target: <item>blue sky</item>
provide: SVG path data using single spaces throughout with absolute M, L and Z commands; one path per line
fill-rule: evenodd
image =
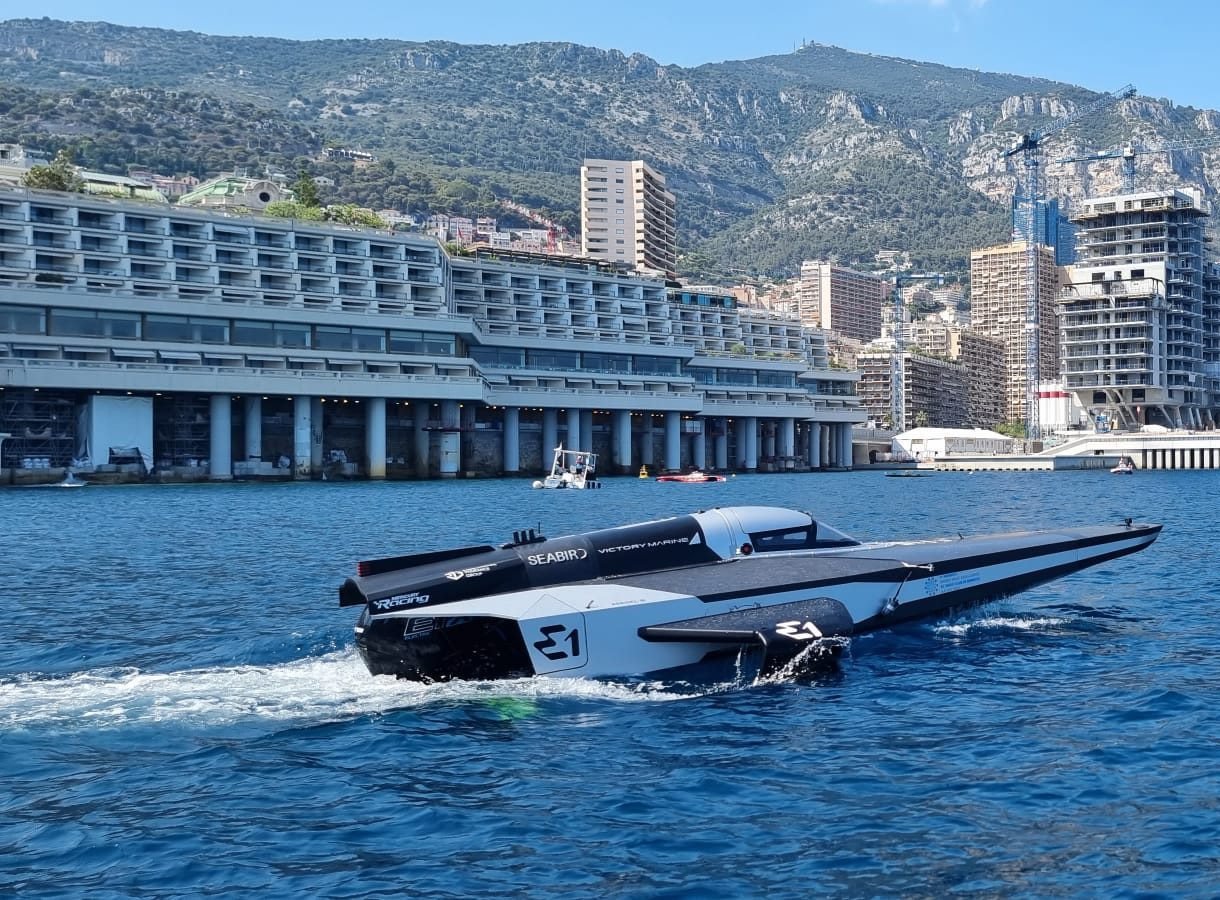
M 1220 5 L 1209 0 L 1180 0 L 1174 4 L 1131 0 L 784 0 L 756 3 L 728 0 L 617 0 L 605 6 L 622 10 L 615 20 L 589 15 L 592 4 L 509 0 L 442 3 L 426 0 L 364 0 L 351 6 L 332 0 L 298 0 L 293 5 L 215 0 L 199 3 L 158 0 L 41 0 L 35 5 L 0 16 L 43 15 L 53 18 L 192 30 L 213 34 L 249 34 L 297 39 L 342 38 L 444 39 L 462 43 L 512 44 L 533 41 L 564 41 L 645 54 L 660 62 L 686 66 L 790 52 L 804 40 L 840 46 L 850 50 L 1065 81 L 1099 91 L 1110 91 L 1132 82 L 1142 95 L 1169 98 L 1182 105 L 1220 109 L 1220 80 L 1211 74 L 1212 55 L 1220 45 Z

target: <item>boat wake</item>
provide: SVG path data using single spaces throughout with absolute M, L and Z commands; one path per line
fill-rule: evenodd
M 0 680 L 0 728 L 42 728 L 91 729 L 149 725 L 193 728 L 248 724 L 307 725 L 346 720 L 439 703 L 530 701 L 551 698 L 577 698 L 626 702 L 678 700 L 692 695 L 669 692 L 660 684 L 622 684 L 580 679 L 539 677 L 495 682 L 451 682 L 431 685 L 371 676 L 354 650 L 349 648 L 319 656 L 268 666 L 249 665 L 151 673 L 132 668 L 93 669 L 65 676 L 19 675 Z
M 937 634 L 960 638 L 965 636 L 982 632 L 1005 631 L 1043 631 L 1058 628 L 1068 624 L 1070 620 L 1057 617 L 1029 617 L 1000 615 L 983 617 L 966 621 L 938 624 L 931 629 Z

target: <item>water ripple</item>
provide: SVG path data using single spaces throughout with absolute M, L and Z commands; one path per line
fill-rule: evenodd
M 1213 473 L 1163 472 L 1116 484 L 1106 474 L 941 476 L 913 481 L 862 474 L 733 478 L 710 497 L 634 479 L 609 480 L 604 491 L 562 496 L 528 489 L 528 481 L 396 484 L 146 487 L 69 492 L 0 491 L 1 586 L 9 612 L 0 642 L 0 895 L 109 898 L 226 895 L 465 897 L 490 893 L 565 897 L 942 896 L 1064 897 L 1213 896 L 1220 866 L 1214 835 L 1220 829 L 1214 613 L 1220 590 L 1210 574 L 1211 515 L 1190 499 L 1207 494 Z M 836 671 L 762 684 L 689 685 L 548 679 L 421 686 L 368 676 L 351 645 L 352 614 L 336 606 L 334 589 L 360 557 L 504 538 L 515 528 L 541 526 L 550 535 L 674 513 L 712 502 L 790 505 L 816 510 L 861 537 L 889 537 L 904 526 L 929 534 L 1116 521 L 1127 515 L 1166 522 L 1166 532 L 1151 550 L 953 617 L 852 639 Z

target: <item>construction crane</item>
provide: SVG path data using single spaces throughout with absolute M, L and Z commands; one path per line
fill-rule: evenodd
M 1038 401 L 1038 383 L 1040 379 L 1039 297 L 1038 278 L 1038 246 L 1035 239 L 1035 226 L 1040 193 L 1039 174 L 1041 143 L 1048 137 L 1065 129 L 1077 121 L 1136 94 L 1136 88 L 1129 84 L 1053 121 L 1043 129 L 1023 135 L 1016 145 L 1005 153 L 1006 158 L 1022 153 L 1026 172 L 1025 185 L 1027 240 L 1026 258 L 1027 278 L 1026 317 L 1026 435 L 1028 440 L 1037 440 L 1040 436 Z
M 1153 147 L 1138 147 L 1130 143 L 1121 148 L 1085 155 L 1055 159 L 1054 163 L 1066 163 L 1087 162 L 1112 159 L 1122 159 L 1123 193 L 1134 193 L 1136 189 L 1136 156 L 1157 153 L 1165 153 L 1201 149 L 1220 144 L 1220 134 L 1207 137 L 1177 141 Z
M 903 292 L 904 283 L 925 280 L 934 280 L 939 284 L 943 284 L 944 273 L 907 274 L 896 273 L 894 277 L 893 300 L 893 330 L 894 350 L 891 357 L 891 425 L 899 435 L 906 430 L 905 399 L 905 306 Z

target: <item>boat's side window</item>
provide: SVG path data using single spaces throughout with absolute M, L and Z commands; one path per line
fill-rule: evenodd
M 757 551 L 777 551 L 805 549 L 814 546 L 816 526 L 804 526 L 798 528 L 769 532 L 763 532 L 752 534 L 751 539 Z
M 823 525 L 820 530 L 816 521 L 807 526 L 766 532 L 752 533 L 750 537 L 757 551 L 776 551 L 826 548 L 857 545 L 858 541 L 829 526 Z

